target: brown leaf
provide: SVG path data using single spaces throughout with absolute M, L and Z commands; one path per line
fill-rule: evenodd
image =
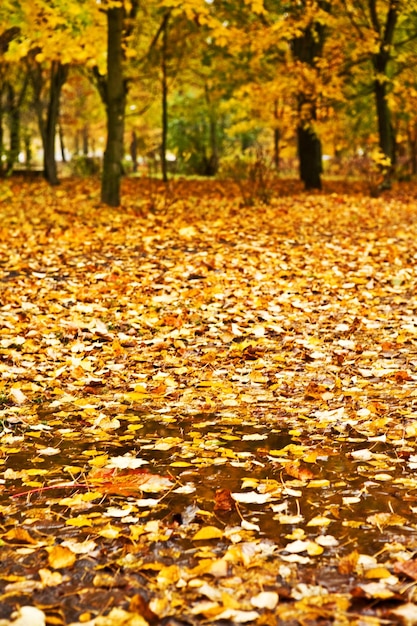
M 218 489 L 215 494 L 215 501 L 214 510 L 216 511 L 229 512 L 235 509 L 235 502 L 232 497 L 230 490 L 226 489 Z
M 326 387 L 317 383 L 313 381 L 311 381 L 305 390 L 305 394 L 304 396 L 306 400 L 317 399 L 322 399 L 322 395 L 327 391 Z
M 304 481 L 311 480 L 315 475 L 307 468 L 300 466 L 298 462 L 293 462 L 285 465 L 285 470 L 288 475 L 299 480 Z
M 135 594 L 130 600 L 129 607 L 129 611 L 133 613 L 137 613 L 147 620 L 151 624 L 159 622 L 159 618 L 149 607 L 149 605 L 143 597 L 143 596 L 139 594 Z
M 359 557 L 359 551 L 355 550 L 341 558 L 338 564 L 338 572 L 341 574 L 350 574 L 354 572 L 357 566 Z
M 407 561 L 399 562 L 394 563 L 394 572 L 398 574 L 403 574 L 412 579 L 417 580 L 417 559 L 411 559 Z
M 3 539 L 12 543 L 13 544 L 29 544 L 33 545 L 38 543 L 29 533 L 28 531 L 23 528 L 19 527 L 12 529 L 3 535 Z

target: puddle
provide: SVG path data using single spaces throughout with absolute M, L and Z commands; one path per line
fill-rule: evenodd
M 162 476 L 166 476 L 190 493 L 168 493 L 156 509 L 144 510 L 139 514 L 148 520 L 161 519 L 168 523 L 181 521 L 182 513 L 190 506 L 197 506 L 208 514 L 214 514 L 215 523 L 223 526 L 241 522 L 242 518 L 260 528 L 260 535 L 272 541 L 281 549 L 288 543 L 288 536 L 296 529 L 303 529 L 307 538 L 330 534 L 338 539 L 338 553 L 354 549 L 369 554 L 377 553 L 387 541 L 399 540 L 417 545 L 415 535 L 417 489 L 407 484 L 407 458 L 398 457 L 398 450 L 388 444 L 375 443 L 371 449 L 360 437 L 353 441 L 341 440 L 294 435 L 283 427 L 265 427 L 239 420 L 236 415 L 208 414 L 182 415 L 125 413 L 119 429 L 106 435 L 86 424 L 79 433 L 80 419 L 72 415 L 56 429 L 53 415 L 43 415 L 46 430 L 40 432 L 16 428 L 8 446 L 6 437 L 4 468 L 18 472 L 30 472 L 24 478 L 6 479 L 0 502 L 4 506 L 11 504 L 10 496 L 34 490 L 27 502 L 23 496 L 17 499 L 26 509 L 46 501 L 55 502 L 77 489 L 69 487 L 52 490 L 53 485 L 69 481 L 79 467 L 79 475 L 88 475 L 92 459 L 105 454 L 109 458 L 127 455 L 141 458 L 147 471 Z M 234 494 L 253 493 L 271 495 L 261 505 L 255 502 L 239 503 L 237 511 L 226 515 L 214 507 L 218 490 L 226 490 Z M 371 520 L 373 515 L 391 513 L 405 519 L 402 525 L 383 525 Z M 134 502 L 135 496 L 111 495 L 110 500 Z M 297 477 L 298 467 L 309 473 Z M 322 526 L 314 520 L 324 518 Z

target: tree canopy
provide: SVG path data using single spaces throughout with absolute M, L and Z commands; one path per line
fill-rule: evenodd
M 324 154 L 335 171 L 341 163 L 364 170 L 373 161 L 380 169 L 384 184 L 389 184 L 394 175 L 407 176 L 417 171 L 415 98 L 416 78 L 414 71 L 417 29 L 417 2 L 396 0 L 347 1 L 292 0 L 288 2 L 207 0 L 155 0 L 142 4 L 132 0 L 103 0 L 94 4 L 82 1 L 6 0 L 0 8 L 0 162 L 3 171 L 11 171 L 17 161 L 27 162 L 42 147 L 44 176 L 53 184 L 58 182 L 56 136 L 60 136 L 62 158 L 83 156 L 87 159 L 104 157 L 102 201 L 117 205 L 120 201 L 118 190 L 122 173 L 142 165 L 149 172 L 161 169 L 165 180 L 170 168 L 181 174 L 215 175 L 232 160 L 262 150 L 280 172 L 293 171 L 298 158 L 300 176 L 307 188 L 320 188 Z M 116 171 L 116 191 L 109 194 L 109 181 Z M 92 86 L 97 88 L 102 102 L 91 95 Z

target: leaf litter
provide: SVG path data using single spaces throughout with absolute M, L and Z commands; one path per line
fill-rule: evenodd
M 417 256 L 415 187 L 402 187 L 377 200 L 336 187 L 325 194 L 309 196 L 280 186 L 270 206 L 241 207 L 232 184 L 177 181 L 168 191 L 156 182 L 125 180 L 123 210 L 101 207 L 93 181 L 65 181 L 57 190 L 12 179 L 2 183 L 0 242 L 0 470 L 0 538 L 3 564 L 0 580 L 0 625 L 30 623 L 113 625 L 141 624 L 353 624 L 416 623 L 416 442 L 417 312 L 415 263 Z

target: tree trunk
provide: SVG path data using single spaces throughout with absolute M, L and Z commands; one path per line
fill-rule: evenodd
M 218 135 L 218 129 L 217 112 L 211 101 L 210 93 L 208 84 L 206 82 L 205 87 L 205 96 L 208 109 L 209 125 L 209 137 L 210 155 L 207 159 L 205 156 L 206 168 L 205 176 L 215 176 L 219 167 L 219 158 Z
M 86 123 L 83 127 L 82 132 L 82 138 L 83 154 L 86 158 L 89 154 L 89 129 L 87 124 Z
M 306 189 L 321 189 L 322 159 L 321 143 L 313 127 L 313 123 L 316 119 L 316 96 L 310 95 L 308 91 L 298 93 L 298 105 L 299 121 L 297 129 L 297 142 L 300 177 Z M 292 49 L 294 58 L 312 68 L 317 68 L 317 60 L 322 56 L 326 33 L 324 23 L 314 20 L 304 28 L 301 34 L 292 40 Z M 330 12 L 331 4 L 326 0 L 318 0 L 318 7 L 324 11 Z M 304 1 L 299 4 L 298 11 L 302 10 L 308 4 Z
M 377 4 L 376 0 L 369 0 L 369 5 L 370 19 L 374 30 L 380 39 L 379 50 L 373 55 L 372 60 L 375 75 L 374 86 L 380 149 L 385 156 L 390 159 L 391 167 L 387 169 L 386 178 L 389 182 L 389 178 L 396 160 L 396 153 L 395 136 L 391 120 L 391 113 L 388 101 L 388 90 L 387 86 L 388 76 L 387 72 L 389 63 L 391 59 L 391 48 L 392 46 L 399 13 L 399 5 L 398 0 L 389 0 L 388 7 L 383 28 L 377 13 Z
M 273 142 L 274 148 L 273 156 L 274 166 L 277 172 L 279 172 L 280 166 L 280 131 L 277 127 L 274 130 Z
M 394 164 L 395 160 L 395 144 L 394 133 L 391 121 L 391 114 L 387 99 L 387 92 L 385 83 L 377 79 L 375 82 L 374 89 L 378 124 L 379 142 L 380 148 L 383 154 L 390 159 L 391 164 Z
M 19 156 L 21 140 L 20 134 L 21 126 L 20 112 L 25 97 L 28 84 L 28 73 L 26 73 L 19 93 L 11 83 L 6 83 L 7 93 L 7 106 L 8 118 L 9 140 L 9 149 L 7 157 L 7 172 L 11 173 Z
M 138 169 L 137 155 L 138 145 L 137 135 L 136 135 L 135 131 L 132 131 L 130 147 L 130 154 L 131 156 L 133 173 L 137 173 Z
M 59 126 L 59 137 L 60 147 L 62 162 L 65 163 L 67 162 L 65 145 L 65 141 L 63 129 L 61 123 Z
M 122 168 L 126 87 L 123 77 L 123 58 L 122 39 L 124 11 L 123 7 L 117 7 L 107 10 L 108 41 L 107 56 L 107 79 L 105 87 L 105 99 L 107 118 L 107 140 L 104 158 L 101 191 L 101 201 L 110 206 L 120 206 L 120 189 L 123 170 Z
M 321 143 L 318 137 L 311 126 L 304 126 L 300 124 L 297 130 L 299 165 L 300 177 L 304 185 L 306 190 L 317 189 L 321 189 L 322 160 Z
M 8 84 L 7 102 L 8 116 L 9 140 L 9 149 L 7 157 L 7 165 L 6 169 L 7 173 L 11 173 L 18 158 L 20 147 L 20 110 L 16 100 L 15 88 L 10 84 Z
M 51 65 L 49 98 L 46 119 L 44 126 L 43 141 L 44 160 L 43 161 L 44 169 L 43 173 L 45 178 L 51 185 L 55 185 L 59 184 L 55 154 L 55 146 L 57 123 L 58 125 L 60 99 L 61 91 L 67 77 L 69 67 L 58 62 L 54 61 Z
M 32 163 L 32 156 L 31 141 L 31 137 L 28 131 L 24 136 L 25 154 L 25 166 L 27 170 L 30 170 Z

